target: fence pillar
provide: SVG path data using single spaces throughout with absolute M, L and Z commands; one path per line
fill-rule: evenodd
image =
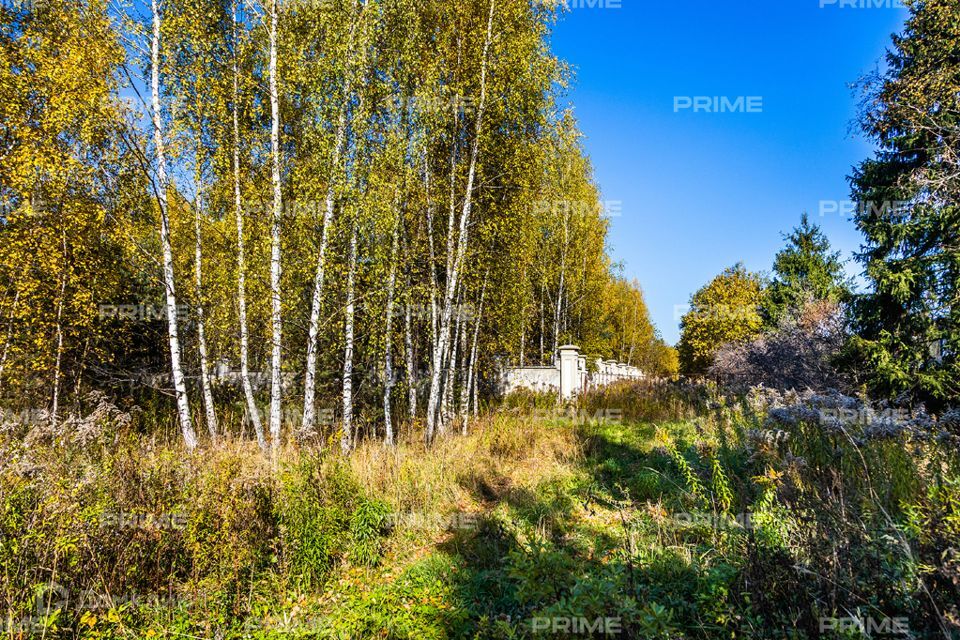
M 575 345 L 564 345 L 558 348 L 559 356 L 560 382 L 560 391 L 562 399 L 569 399 L 580 390 L 580 377 L 578 369 L 579 351 L 579 347 Z

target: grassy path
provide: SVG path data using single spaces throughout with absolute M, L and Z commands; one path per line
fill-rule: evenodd
M 519 479 L 495 467 L 473 487 L 475 501 L 484 510 L 447 519 L 447 531 L 407 530 L 379 568 L 347 571 L 340 579 L 324 608 L 337 633 L 361 637 L 444 638 L 601 637 L 603 629 L 620 638 L 676 638 L 686 621 L 707 632 L 712 620 L 717 630 L 736 615 L 725 599 L 737 570 L 723 560 L 724 548 L 735 533 L 718 528 L 716 518 L 687 516 L 699 502 L 685 488 L 674 462 L 659 449 L 658 440 L 694 438 L 693 426 L 683 422 L 658 427 L 650 423 L 578 422 L 560 418 L 535 427 L 572 433 L 577 450 L 566 467 Z

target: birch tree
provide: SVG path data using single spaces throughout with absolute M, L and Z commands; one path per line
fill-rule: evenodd
M 281 256 L 281 227 L 283 208 L 281 175 L 280 124 L 279 86 L 277 69 L 278 43 L 279 0 L 270 0 L 269 12 L 269 94 L 271 109 L 271 172 L 273 199 L 271 230 L 270 276 L 271 308 L 271 367 L 270 408 L 270 436 L 273 447 L 280 446 L 282 407 L 282 380 L 281 376 L 282 354 Z
M 357 231 L 355 221 L 350 220 L 350 229 L 349 252 L 346 290 L 344 354 L 342 393 L 343 412 L 342 421 L 341 449 L 344 454 L 348 453 L 353 447 L 354 443 L 353 424 L 353 373 L 354 351 L 354 330 L 355 280 L 357 257 Z
M 161 16 L 157 0 L 151 1 L 152 29 L 151 52 L 151 91 L 152 121 L 156 160 L 156 183 L 155 192 L 160 220 L 160 234 L 162 257 L 163 280 L 165 293 L 169 348 L 171 360 L 171 370 L 180 424 L 185 444 L 191 450 L 197 446 L 196 434 L 193 427 L 184 375 L 181 363 L 181 353 L 178 327 L 177 304 L 167 196 L 168 184 L 163 126 L 160 102 L 160 52 Z
M 199 146 L 197 152 L 196 191 L 196 199 L 194 209 L 195 248 L 194 265 L 197 329 L 198 344 L 200 360 L 200 375 L 203 403 L 208 431 L 212 439 L 216 440 L 218 429 L 209 370 L 209 364 L 204 311 L 204 294 L 202 268 L 203 259 L 201 225 L 201 221 L 204 211 L 204 189 L 205 183 Z
M 451 267 L 450 276 L 447 282 L 437 344 L 434 355 L 427 412 L 427 423 L 425 437 L 428 444 L 433 440 L 437 426 L 439 405 L 442 393 L 441 382 L 443 364 L 449 345 L 454 296 L 459 281 L 460 269 L 466 250 L 466 240 L 469 224 L 480 139 L 482 128 L 486 97 L 486 81 L 488 62 L 488 54 L 491 43 L 495 3 L 491 0 L 481 62 L 480 96 L 463 206 L 461 213 L 456 256 Z
M 269 446 L 265 437 L 259 411 L 255 399 L 249 371 L 249 334 L 247 317 L 246 276 L 247 272 L 244 227 L 244 209 L 242 200 L 240 159 L 241 143 L 239 122 L 240 98 L 240 78 L 239 59 L 241 42 L 237 11 L 237 6 L 242 0 L 233 0 L 231 18 L 233 51 L 231 56 L 232 76 L 232 99 L 230 108 L 232 124 L 232 177 L 234 213 L 236 225 L 237 293 L 239 336 L 240 373 L 247 414 L 253 426 L 258 443 L 262 450 L 266 451 Z
M 386 319 L 384 357 L 384 382 L 383 399 L 385 434 L 385 444 L 392 446 L 394 442 L 394 434 L 392 420 L 391 394 L 394 376 L 393 369 L 392 339 L 394 306 L 394 295 L 396 286 L 397 264 L 399 257 L 399 239 L 402 214 L 398 211 L 393 225 L 387 287 Z M 399 210 L 399 202 L 396 206 Z
M 344 86 L 335 135 L 334 150 L 324 202 L 322 228 L 313 287 L 308 333 L 303 405 L 302 430 L 308 433 L 313 431 L 315 427 L 316 375 L 318 339 L 320 330 L 320 318 L 330 230 L 334 220 L 335 199 L 336 191 L 341 175 L 341 162 L 345 152 L 349 113 L 349 104 L 352 98 L 353 76 L 353 61 L 356 33 L 358 28 L 363 29 L 362 21 L 368 2 L 362 2 L 356 19 L 351 23 L 346 52 L 346 61 L 344 73 Z M 366 51 L 365 43 L 361 37 L 360 49 Z

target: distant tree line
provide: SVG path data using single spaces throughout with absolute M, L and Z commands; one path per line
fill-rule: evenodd
M 843 275 L 843 265 L 818 227 L 805 218 L 787 238 L 787 247 L 777 255 L 769 282 L 738 265 L 724 272 L 692 296 L 691 310 L 683 319 L 679 352 L 682 371 L 689 375 L 713 375 L 725 380 L 794 388 L 861 387 L 878 397 L 943 408 L 960 396 L 960 123 L 960 4 L 943 0 L 910 3 L 910 18 L 888 53 L 886 70 L 861 81 L 864 99 L 859 122 L 864 133 L 875 141 L 879 151 L 854 169 L 851 180 L 855 224 L 865 237 L 858 258 L 868 290 L 855 294 Z

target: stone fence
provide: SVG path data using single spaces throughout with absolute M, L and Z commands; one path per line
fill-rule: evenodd
M 595 359 L 594 371 L 590 371 L 587 366 L 587 357 L 580 355 L 580 348 L 575 345 L 565 345 L 558 348 L 558 353 L 553 366 L 506 367 L 501 370 L 500 389 L 501 393 L 506 394 L 519 389 L 525 389 L 537 392 L 558 392 L 562 398 L 568 399 L 587 390 L 600 387 L 622 380 L 637 380 L 645 378 L 643 372 L 636 367 L 610 360 Z

